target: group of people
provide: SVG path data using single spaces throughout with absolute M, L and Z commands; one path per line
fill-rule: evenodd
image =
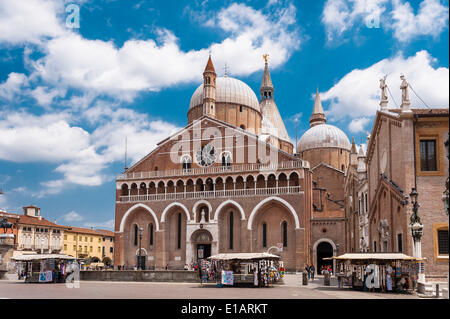
M 308 275 L 308 279 L 311 280 L 311 279 L 314 280 L 315 272 L 315 267 L 313 265 L 307 266 L 309 265 L 305 265 L 305 271 Z
M 325 271 L 328 271 L 329 274 L 332 275 L 332 269 L 331 265 L 323 265 L 321 268 L 321 274 L 325 274 Z
M 312 265 L 309 266 L 306 264 L 304 269 L 305 271 L 308 275 L 308 279 L 310 280 L 314 280 L 315 272 L 315 267 Z M 322 265 L 320 269 L 320 274 L 324 275 L 326 270 L 329 274 L 332 275 L 332 269 L 331 265 Z

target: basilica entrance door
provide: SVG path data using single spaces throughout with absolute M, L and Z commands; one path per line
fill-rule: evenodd
M 204 259 L 205 259 L 211 256 L 211 244 L 198 244 L 197 247 L 197 260 Z

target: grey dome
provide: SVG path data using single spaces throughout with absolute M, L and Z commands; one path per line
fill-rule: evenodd
M 248 85 L 241 81 L 237 79 L 230 77 L 217 77 L 216 80 L 216 95 L 215 93 L 216 102 L 229 103 L 233 103 L 249 107 L 261 113 L 259 102 L 254 92 Z M 191 98 L 189 110 L 196 106 L 203 104 L 203 84 L 201 84 L 195 91 Z
M 300 152 L 316 148 L 321 148 L 325 147 L 346 149 L 346 150 L 350 151 L 351 147 L 350 141 L 344 132 L 338 128 L 332 125 L 326 124 L 320 124 L 312 127 L 307 131 L 303 135 L 300 139 L 298 143 L 297 148 L 298 152 Z

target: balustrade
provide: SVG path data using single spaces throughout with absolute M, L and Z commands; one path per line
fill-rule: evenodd
M 225 190 L 199 191 L 191 192 L 169 193 L 142 195 L 134 195 L 120 196 L 120 202 L 131 202 L 154 201 L 172 200 L 189 199 L 194 199 L 232 197 L 276 195 L 291 194 L 297 194 L 302 192 L 299 186 L 290 186 L 288 187 L 258 188 L 237 189 L 229 190 Z

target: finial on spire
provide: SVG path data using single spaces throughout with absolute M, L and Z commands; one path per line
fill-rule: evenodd
M 263 54 L 263 60 L 264 58 L 266 65 L 268 62 L 268 60 L 269 54 L 265 53 L 267 54 Z
M 229 68 L 226 62 L 225 63 L 225 64 L 223 68 L 224 70 L 224 77 L 227 77 L 228 75 Z

